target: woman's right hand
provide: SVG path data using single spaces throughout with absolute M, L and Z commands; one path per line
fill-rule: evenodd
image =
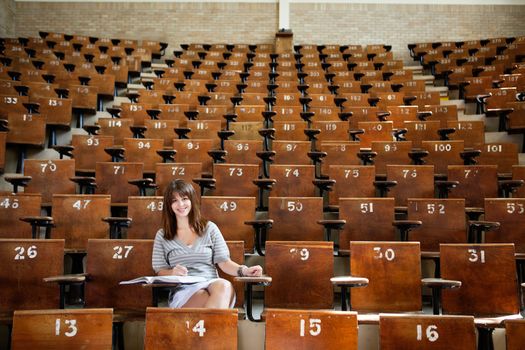
M 188 271 L 184 266 L 180 265 L 176 265 L 172 270 L 172 275 L 179 276 L 186 276 L 188 273 Z

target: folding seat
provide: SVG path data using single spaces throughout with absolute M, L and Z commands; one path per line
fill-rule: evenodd
M 375 122 L 379 119 L 377 115 L 381 112 L 378 107 L 366 106 L 354 106 L 352 107 L 348 107 L 344 108 L 340 116 L 343 119 L 349 119 L 350 123 L 350 129 L 358 129 L 358 122 Z
M 403 92 L 370 92 L 371 97 L 379 99 L 376 105 L 381 109 L 384 110 L 388 108 L 388 106 L 397 106 L 406 104 L 405 101 L 406 94 Z M 412 95 L 412 93 L 409 94 Z
M 407 219 L 414 221 L 422 221 L 421 225 L 414 227 L 406 237 L 402 237 L 403 240 L 416 241 L 420 242 L 421 248 L 424 254 L 428 255 L 430 253 L 432 257 L 439 251 L 439 244 L 444 243 L 468 243 L 468 235 L 465 211 L 465 199 L 426 199 L 412 198 L 407 200 Z
M 430 165 L 387 165 L 386 169 L 387 179 L 389 181 L 395 181 L 396 185 L 389 189 L 388 196 L 395 198 L 396 206 L 406 206 L 408 198 L 434 198 L 434 166 Z
M 422 315 L 380 315 L 379 320 L 380 348 L 385 350 L 416 349 L 458 349 L 456 350 L 468 349 L 472 350 L 476 349 L 476 330 L 473 317 L 469 316 L 442 316 Z
M 324 241 L 324 229 L 321 223 L 316 224 L 323 219 L 323 199 L 320 197 L 270 197 L 268 205 L 268 218 L 274 221 L 266 234 L 266 241 Z
M 512 166 L 519 164 L 518 145 L 513 143 L 486 143 L 481 149 L 481 154 L 476 159 L 480 165 L 497 165 L 498 174 L 510 174 L 512 171 Z
M 492 338 L 492 333 L 495 327 L 500 327 L 505 319 L 522 318 L 519 314 L 520 306 L 513 244 L 441 244 L 440 249 L 440 262 L 441 278 L 436 281 L 430 281 L 429 286 L 433 287 L 433 297 L 434 313 L 469 315 L 475 316 L 478 327 L 478 340 L 480 349 L 493 349 Z M 443 280 L 461 282 L 461 287 L 451 290 L 441 290 L 440 286 Z M 437 294 L 441 291 L 441 299 Z
M 275 181 L 271 188 L 270 197 L 285 197 L 289 196 L 300 197 L 316 197 L 316 186 L 313 184 L 323 180 L 315 180 L 315 165 L 292 165 L 270 164 L 270 179 Z
M 312 146 L 310 142 L 306 141 L 280 141 L 276 140 L 272 142 L 272 149 L 275 153 L 272 163 L 275 164 L 286 164 L 305 165 L 309 165 L 313 164 L 310 155 Z
M 2 288 L 0 288 L 0 297 L 2 301 L 0 305 L 0 313 L 3 319 L 11 318 L 14 310 L 25 310 L 54 309 L 59 307 L 59 291 L 57 287 L 48 285 L 42 281 L 46 277 L 64 273 L 64 240 L 56 239 L 41 240 L 37 239 L 0 239 L 0 258 L 3 267 L 0 272 L 0 277 L 2 281 Z
M 315 136 L 316 141 L 320 142 L 329 141 L 350 141 L 350 137 L 349 133 L 350 129 L 350 124 L 346 121 L 334 120 L 326 121 L 322 121 L 316 120 L 311 122 L 311 129 L 317 129 L 321 131 Z
M 23 169 L 26 150 L 27 146 L 39 147 L 43 147 L 45 143 L 46 124 L 46 116 L 39 113 L 38 110 L 38 105 L 30 103 L 25 103 L 24 106 L 26 110 L 23 112 L 18 111 L 14 107 L 9 111 L 7 113 L 7 119 L 9 127 L 9 131 L 7 133 L 6 144 L 12 144 L 19 145 L 20 149 L 19 150 L 17 168 L 17 173 L 22 173 Z M 4 97 L 4 101 L 11 99 L 10 97 Z M 2 108 L 0 105 L 0 116 L 2 112 Z M 18 104 L 16 104 L 12 106 L 18 106 Z
M 357 81 L 351 80 L 345 77 L 335 76 L 333 79 L 333 84 L 338 86 L 339 88 L 337 89 L 338 95 L 344 96 L 346 94 L 353 94 L 362 93 L 361 85 L 359 81 Z
M 72 136 L 72 144 L 73 150 L 70 152 L 75 160 L 75 171 L 82 173 L 95 173 L 95 167 L 97 162 L 106 161 L 111 161 L 111 156 L 105 152 L 105 149 L 113 146 L 114 144 L 112 136 L 83 135 L 76 134 Z
M 357 349 L 357 340 L 358 334 L 357 317 L 356 313 L 350 312 L 342 312 L 327 310 L 299 310 L 267 309 L 266 316 L 265 348 L 269 350 L 274 350 L 286 348 L 292 348 L 297 349 L 301 348 L 334 349 Z
M 265 105 L 247 105 L 241 104 L 243 105 L 235 106 L 234 113 L 237 117 L 235 121 L 240 122 L 261 121 L 263 118 L 263 113 L 267 110 Z
M 131 129 L 134 123 L 133 119 L 129 118 L 98 118 L 96 125 L 100 127 L 98 130 L 97 135 L 112 136 L 114 145 L 123 146 L 125 138 L 129 138 L 133 136 L 133 133 Z M 86 126 L 88 129 L 92 126 Z
M 448 167 L 447 177 L 448 181 L 457 181 L 457 184 L 449 190 L 448 198 L 465 198 L 465 203 L 466 207 L 470 207 L 483 208 L 485 198 L 494 198 L 498 197 L 498 183 L 497 166 L 493 165 L 462 165 L 452 165 Z
M 144 163 L 140 162 L 97 162 L 95 170 L 96 188 L 95 193 L 100 194 L 110 194 L 112 205 L 126 205 L 129 196 L 135 196 L 139 195 L 139 186 L 146 186 L 150 183 L 145 179 L 143 179 L 144 169 Z
M 41 215 L 41 205 L 42 199 L 40 194 L 25 194 L 27 193 L 9 194 L 5 193 L 0 196 L 0 211 L 2 214 L 0 220 L 0 238 L 32 238 L 33 233 L 36 237 L 37 231 L 32 232 L 29 226 L 20 220 L 21 217 L 30 216 L 37 216 Z
M 396 233 L 393 223 L 395 219 L 395 203 L 393 198 L 376 198 L 372 197 L 352 198 L 339 197 L 339 214 L 338 219 L 345 223 L 339 232 L 339 249 L 338 254 L 347 256 L 350 250 L 349 242 L 354 241 L 392 241 L 396 240 Z
M 182 179 L 188 182 L 192 182 L 193 179 L 200 178 L 202 177 L 202 163 L 158 163 L 154 166 L 156 167 L 155 174 L 155 183 L 157 186 L 156 195 L 163 195 L 164 191 L 170 182 L 176 179 Z
M 477 95 L 484 94 L 486 90 L 492 88 L 492 80 L 493 80 L 491 76 L 482 76 L 478 77 L 465 77 L 465 80 L 459 83 L 460 85 L 460 99 L 464 99 L 468 102 L 474 102 Z
M 115 334 L 114 344 L 116 348 L 123 349 L 125 344 L 122 330 L 124 322 L 144 320 L 147 307 L 153 304 L 152 290 L 139 285 L 119 285 L 121 281 L 130 280 L 142 276 L 150 276 L 154 274 L 150 263 L 153 246 L 153 240 L 90 239 L 87 243 L 87 258 L 85 274 L 91 277 L 86 279 L 85 275 L 62 275 L 46 278 L 47 283 L 70 284 L 84 282 L 84 308 L 113 308 L 113 325 Z
M 128 222 L 126 232 L 126 239 L 146 239 L 153 240 L 157 231 L 161 228 L 162 224 L 163 196 L 131 196 L 128 198 L 127 209 L 127 217 L 123 218 Z M 117 227 L 120 222 L 115 216 L 115 220 L 110 220 L 109 223 L 114 222 Z M 123 238 L 116 235 L 112 235 L 112 238 Z
M 516 132 L 522 132 L 523 129 L 525 129 L 525 102 L 511 102 L 506 105 L 514 110 L 508 115 L 508 120 L 506 124 L 505 128 L 509 133 Z
M 224 151 L 226 151 L 225 160 L 226 163 L 235 164 L 253 164 L 261 166 L 262 164 L 262 160 L 259 156 L 261 151 L 263 152 L 263 140 L 250 140 L 246 139 L 242 140 L 232 140 L 224 140 Z
M 147 111 L 156 108 L 156 104 L 150 103 L 129 103 L 125 102 L 120 104 L 120 110 L 121 108 L 120 117 L 122 119 L 133 119 L 133 126 L 140 126 L 144 125 L 145 121 L 151 119 Z
M 72 310 L 47 310 L 15 311 L 13 322 L 12 344 L 11 349 L 42 348 L 49 347 L 67 349 L 79 348 L 86 349 L 112 349 L 112 323 L 113 313 L 111 309 L 74 309 Z
M 419 110 L 425 111 L 429 111 L 433 113 L 429 119 L 433 121 L 439 120 L 441 123 L 441 127 L 448 127 L 448 121 L 458 121 L 458 111 L 456 105 L 427 105 Z
M 24 193 L 30 193 L 41 194 L 42 198 L 42 206 L 50 206 L 52 194 L 74 194 L 76 190 L 75 183 L 71 180 L 75 175 L 75 159 L 52 159 L 48 160 L 32 159 L 25 160 L 24 174 L 22 176 L 18 175 L 5 175 L 5 180 L 11 183 L 16 194 L 18 186 L 24 186 Z
M 243 247 L 242 254 L 246 253 L 250 254 L 254 252 L 255 240 L 254 242 L 255 232 L 258 227 L 270 221 L 267 220 L 255 220 L 256 208 L 256 197 L 222 196 L 203 196 L 201 199 L 201 210 L 205 218 L 215 223 L 219 227 L 226 241 L 243 241 Z M 233 260 L 242 263 L 243 256 L 241 260 Z
M 333 242 L 291 242 L 267 241 L 265 255 L 265 266 L 266 276 L 256 278 L 248 277 L 238 277 L 234 279 L 247 283 L 246 298 L 247 302 L 246 311 L 248 319 L 256 321 L 253 317 L 251 300 L 251 292 L 254 284 L 270 285 L 266 287 L 264 295 L 264 308 L 310 309 L 333 309 L 333 289 L 330 279 L 333 275 Z M 301 286 L 301 293 L 289 293 L 297 286 Z M 294 273 L 290 273 L 289 269 L 283 268 L 285 266 L 293 266 Z
M 386 176 L 386 165 L 408 165 L 412 163 L 408 153 L 412 151 L 412 141 L 371 141 L 371 152 L 375 154 L 373 161 L 375 168 L 375 173 L 380 176 Z
M 368 285 L 350 289 L 350 309 L 362 313 L 395 312 L 421 312 L 422 308 L 421 293 L 422 289 L 420 255 L 419 243 L 415 242 L 361 242 L 351 241 L 350 246 L 350 275 L 354 277 L 367 278 Z M 346 293 L 341 293 L 343 298 Z M 344 300 L 343 306 L 346 307 Z
M 436 175 L 445 175 L 447 171 L 447 167 L 450 165 L 463 165 L 464 161 L 462 158 L 462 154 L 464 150 L 464 143 L 461 139 L 456 141 L 421 141 L 421 149 L 428 152 L 422 161 L 424 164 L 433 165 L 434 169 Z M 418 164 L 420 160 L 415 163 Z
M 208 139 L 173 139 L 173 149 L 177 151 L 176 156 L 176 162 L 179 163 L 198 162 L 202 163 L 202 171 L 208 173 L 212 173 L 212 158 L 208 154 L 209 150 L 215 149 L 214 144 L 214 140 Z
M 488 232 L 486 230 L 484 237 L 484 243 L 514 243 L 516 253 L 520 255 L 525 253 L 525 240 L 523 239 L 525 232 L 525 199 L 521 198 L 485 198 L 484 203 L 484 220 L 490 222 L 496 222 L 500 224 Z
M 394 141 L 393 130 L 393 123 L 388 121 L 386 122 L 371 122 L 358 122 L 358 130 L 355 132 L 350 130 L 350 133 L 354 139 L 354 141 L 359 141 L 362 148 L 370 147 L 373 141 Z
M 295 106 L 286 106 L 282 107 L 280 106 L 276 106 L 272 107 L 272 111 L 276 113 L 272 120 L 283 122 L 289 122 L 300 121 L 305 120 L 301 117 L 304 115 L 306 118 L 306 121 L 312 116 L 308 114 L 303 114 L 303 108 L 302 106 L 297 105 Z
M 308 126 L 306 121 L 281 121 L 277 120 L 273 122 L 273 128 L 275 129 L 274 136 L 275 140 L 309 141 L 309 137 L 304 133 Z
M 380 119 L 387 121 L 393 121 L 393 128 L 404 128 L 404 121 L 419 121 L 418 116 L 418 106 L 388 106 L 386 111 L 388 114 L 387 116 L 386 113 L 382 113 Z
M 50 128 L 50 132 L 48 146 L 49 147 L 56 145 L 56 130 L 58 129 L 69 130 L 72 119 L 72 99 L 53 96 L 55 97 L 38 97 L 40 98 L 30 97 L 30 100 L 35 103 L 39 104 L 40 108 L 39 110 L 42 115 L 46 116 L 46 125 Z
M 507 350 L 516 350 L 520 349 L 525 341 L 524 337 L 524 333 L 525 321 L 523 320 L 506 320 L 505 323 L 506 338 L 506 342 Z
M 163 150 L 164 144 L 164 140 L 161 139 L 129 138 L 124 139 L 123 147 L 125 151 L 124 156 L 127 162 L 142 162 L 144 167 L 144 173 L 149 174 L 153 174 L 155 171 L 155 163 L 162 163 L 162 157 L 156 152 Z
M 483 121 L 447 121 L 447 128 L 456 130 L 447 136 L 451 140 L 463 140 L 465 148 L 471 148 L 478 149 L 485 144 L 485 125 Z
M 339 200 L 342 198 L 352 198 L 375 197 L 376 192 L 376 188 L 374 184 L 376 176 L 376 172 L 374 166 L 350 165 L 329 165 L 328 169 L 324 175 L 328 178 L 335 181 L 328 196 L 328 209 L 331 211 L 339 211 Z
M 421 147 L 423 141 L 439 140 L 440 138 L 438 131 L 441 127 L 441 122 L 436 120 L 430 121 L 420 121 L 414 122 L 408 121 L 404 123 L 404 127 L 407 131 L 404 136 L 407 141 L 412 141 L 413 147 Z
M 262 199 L 259 190 L 255 181 L 259 178 L 259 165 L 245 164 L 214 163 L 213 166 L 213 179 L 206 178 L 200 179 L 194 179 L 194 182 L 198 183 L 201 188 L 201 193 L 203 193 L 205 187 L 213 188 L 212 194 L 215 196 L 231 196 L 254 197 L 258 197 L 260 202 Z
M 237 310 L 227 309 L 180 309 L 158 308 L 148 308 L 146 314 L 146 324 L 144 348 L 148 350 L 157 349 L 171 349 L 174 347 L 179 347 L 188 349 L 192 348 L 227 349 L 237 349 L 237 340 L 238 334 L 237 323 L 238 317 Z
M 327 155 L 321 158 L 321 174 L 326 175 L 330 166 L 333 165 L 361 165 L 361 161 L 359 157 L 360 149 L 361 146 L 359 142 L 353 141 L 331 141 L 321 142 L 316 145 L 320 152 L 325 152 Z

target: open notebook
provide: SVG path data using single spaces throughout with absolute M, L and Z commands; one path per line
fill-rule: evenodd
M 153 284 L 158 283 L 160 284 L 165 283 L 169 283 L 188 284 L 202 282 L 207 280 L 203 277 L 195 276 L 145 276 L 126 281 L 122 281 L 118 284 L 124 285 L 129 284 Z

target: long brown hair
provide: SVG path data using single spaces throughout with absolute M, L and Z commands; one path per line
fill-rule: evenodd
M 163 204 L 163 212 L 162 217 L 164 233 L 164 237 L 169 240 L 171 240 L 175 238 L 177 231 L 177 219 L 171 207 L 174 194 L 178 194 L 182 197 L 188 197 L 191 202 L 191 209 L 188 216 L 190 227 L 200 236 L 202 236 L 207 223 L 207 221 L 201 217 L 200 207 L 195 190 L 191 184 L 179 179 L 170 182 L 164 193 Z

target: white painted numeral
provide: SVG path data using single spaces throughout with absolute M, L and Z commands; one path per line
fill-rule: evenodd
M 294 169 L 286 168 L 285 171 L 285 177 L 290 177 L 290 175 L 292 175 L 296 177 L 299 177 L 300 174 L 298 169 Z
M 242 168 L 238 168 L 232 167 L 233 168 L 229 168 L 229 176 L 237 176 L 239 177 L 243 175 L 243 170 Z
M 376 259 L 385 259 L 388 261 L 393 261 L 395 258 L 395 252 L 392 248 L 388 248 L 383 252 L 381 248 L 382 247 L 374 247 L 373 249 L 376 254 L 374 257 Z
M 224 211 L 235 211 L 237 208 L 237 203 L 233 201 L 229 202 L 228 201 L 224 201 L 219 207 Z
M 414 170 L 408 169 L 404 169 L 402 170 L 403 176 L 404 178 L 413 177 L 411 178 L 416 178 L 417 176 L 417 170 L 413 169 Z
M 360 203 L 360 211 L 365 214 L 368 213 L 373 213 L 374 211 L 374 207 L 373 203 Z
M 134 247 L 132 246 L 123 246 L 125 247 L 119 246 L 114 246 L 113 249 L 115 252 L 114 256 L 113 254 L 113 259 L 126 259 L 131 251 Z
M 162 201 L 158 201 L 158 202 L 153 201 L 149 203 L 146 208 L 153 212 L 156 211 L 162 211 L 163 209 L 163 203 Z
M 172 171 L 172 175 L 176 175 L 183 176 L 185 175 L 185 169 L 184 167 L 180 167 L 174 166 L 175 167 L 171 167 Z
M 98 146 L 99 144 L 99 139 L 92 137 L 91 137 L 86 140 L 86 144 L 89 146 Z
M 435 342 L 439 337 L 439 334 L 437 330 L 437 326 L 435 325 L 429 325 L 425 330 L 425 335 L 427 340 L 431 342 Z M 417 333 L 417 340 L 422 342 L 423 338 L 422 325 L 418 324 L 416 327 Z
M 63 334 L 67 337 L 73 337 L 77 334 L 78 330 L 77 325 L 76 326 L 77 321 L 73 319 L 71 320 L 64 320 L 64 324 L 67 325 L 69 330 Z M 61 327 L 61 319 L 57 318 L 55 322 L 55 335 L 58 336 L 62 333 L 60 331 Z
M 445 214 L 445 208 L 444 204 L 438 204 L 431 203 L 427 204 L 427 210 L 428 214 L 435 214 L 433 213 Z
M 193 332 L 199 334 L 199 337 L 203 337 L 206 330 L 204 322 L 204 320 L 199 320 L 194 326 L 192 329 Z M 186 326 L 188 330 L 190 327 L 190 321 L 186 321 Z
M 72 207 L 78 210 L 85 209 L 86 209 L 91 201 L 92 200 L 87 199 L 85 200 L 78 200 L 73 203 Z
M 37 248 L 37 247 L 33 245 L 26 249 L 24 247 L 18 246 L 14 249 L 16 253 L 14 260 L 24 260 L 26 257 L 30 259 L 34 259 L 38 255 Z
M 11 207 L 11 208 L 15 209 L 19 208 L 19 204 L 18 199 L 13 199 L 12 203 L 10 199 L 11 198 L 4 198 L 0 203 L 0 207 L 3 207 L 7 209 Z
M 46 162 L 48 163 L 41 163 L 40 165 L 42 169 L 41 168 L 42 173 L 45 173 L 47 168 L 50 172 L 55 172 L 57 169 L 57 165 L 51 161 Z
M 309 319 L 309 329 L 308 333 L 312 336 L 318 336 L 321 332 L 321 320 L 319 319 Z M 305 336 L 305 325 L 306 321 L 302 318 L 300 321 L 300 336 L 303 337 Z
M 475 249 L 468 249 L 468 253 L 470 254 L 469 259 L 470 262 L 476 262 L 485 263 L 485 251 L 483 250 L 479 250 L 479 252 Z
M 288 201 L 287 203 L 287 207 L 288 211 L 294 211 L 301 212 L 303 209 L 303 205 L 301 202 L 297 201 L 298 202 L 292 201 Z
M 506 205 L 507 213 L 511 214 L 515 213 L 519 214 L 523 214 L 525 212 L 525 208 L 524 204 L 520 203 L 508 202 L 510 203 L 506 203 Z

